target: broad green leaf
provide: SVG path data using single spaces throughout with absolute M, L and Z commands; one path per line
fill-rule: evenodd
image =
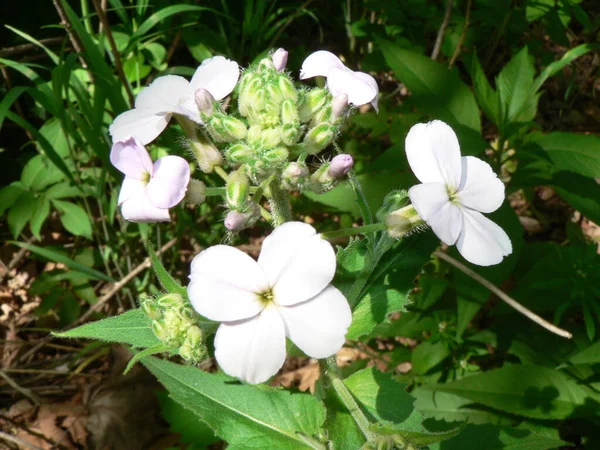
M 313 437 L 318 435 L 325 418 L 324 406 L 311 395 L 237 383 L 234 379 L 223 374 L 213 374 L 202 371 L 194 367 L 185 366 L 147 356 L 142 362 L 168 390 L 172 398 L 196 415 L 214 429 L 216 434 L 230 444 L 229 448 L 260 449 L 272 448 L 285 449 L 319 448 Z
M 600 223 L 600 185 L 593 178 L 587 177 L 573 172 L 561 171 L 554 174 L 552 178 L 552 185 L 558 194 L 572 206 L 595 223 Z
M 63 225 L 70 233 L 90 239 L 92 238 L 92 226 L 88 215 L 83 208 L 75 204 L 65 201 L 53 199 L 52 202 L 57 209 L 62 212 L 60 218 Z
M 153 333 L 150 319 L 145 315 L 141 309 L 134 309 L 113 317 L 89 323 L 67 331 L 53 334 L 58 337 L 65 338 L 78 338 L 95 339 L 108 342 L 113 342 L 127 344 L 137 348 L 151 348 L 162 343 Z
M 33 235 L 40 241 L 41 239 L 40 231 L 43 224 L 49 215 L 50 213 L 50 203 L 46 195 L 42 195 L 36 199 L 34 206 L 34 211 L 30 221 L 30 228 Z
M 573 364 L 600 364 L 600 341 L 597 342 L 582 350 L 570 357 L 569 361 Z
M 547 450 L 559 448 L 570 444 L 559 439 L 535 433 L 529 430 L 521 429 L 516 429 L 512 427 L 501 427 L 494 425 L 484 424 L 482 425 L 468 425 L 456 436 L 441 443 L 436 443 L 429 446 L 430 450 L 465 450 L 480 445 L 487 450 Z
M 74 197 L 78 196 L 82 192 L 76 187 L 71 185 L 71 182 L 64 182 L 55 184 L 46 190 L 45 194 L 48 198 L 53 199 L 60 199 Z
M 418 374 L 424 374 L 450 356 L 450 351 L 447 345 L 442 340 L 435 343 L 425 341 L 417 346 L 412 353 L 412 362 L 413 370 Z
M 12 207 L 17 200 L 25 191 L 22 186 L 20 182 L 15 182 L 11 184 L 0 189 L 0 215 L 4 214 L 4 211 Z
M 547 79 L 553 76 L 576 59 L 590 51 L 599 48 L 598 44 L 589 44 L 582 44 L 567 51 L 561 58 L 561 59 L 550 64 L 541 72 L 535 80 L 532 89 L 533 92 L 537 92 L 542 86 Z M 554 1 L 552 0 L 544 0 L 547 1 Z
M 435 392 L 451 393 L 498 410 L 527 417 L 542 419 L 563 419 L 569 417 L 579 416 L 600 415 L 600 411 L 597 407 L 599 396 L 581 385 L 575 380 L 559 371 L 535 365 L 513 365 L 467 377 L 457 381 L 433 386 L 424 386 L 419 389 Z
M 36 155 L 27 162 L 21 174 L 21 182 L 26 189 L 36 192 L 39 192 L 48 186 L 64 179 L 64 176 L 57 167 L 42 155 Z
M 600 173 L 600 137 L 593 135 L 585 135 L 572 133 L 558 132 L 554 132 L 543 135 L 539 135 L 534 138 L 534 143 L 541 147 L 551 160 L 554 170 L 558 171 L 563 170 L 575 172 L 593 178 L 598 177 Z
M 80 272 L 91 278 L 110 282 L 114 282 L 115 280 L 101 272 L 76 262 L 63 254 L 48 247 L 39 247 L 28 243 L 13 241 L 8 242 L 12 244 L 28 250 L 35 254 L 36 254 L 51 261 L 63 264 L 72 270 Z
M 470 90 L 461 80 L 456 71 L 449 71 L 446 66 L 423 55 L 401 47 L 394 43 L 380 39 L 377 43 L 388 64 L 400 81 L 404 83 L 413 95 L 415 102 L 428 113 L 453 125 L 459 124 L 479 132 L 481 128 L 479 110 L 474 95 Z
M 491 86 L 482 68 L 479 60 L 476 54 L 473 54 L 471 64 L 471 76 L 473 83 L 474 91 L 479 104 L 486 115 L 494 124 L 499 125 L 500 121 L 500 102 L 498 94 Z
M 15 238 L 19 236 L 26 224 L 31 218 L 33 216 L 35 204 L 35 197 L 29 191 L 23 191 L 14 203 L 8 214 L 7 219 L 10 231 Z
M 379 324 L 386 320 L 391 312 L 404 311 L 404 307 L 408 302 L 407 295 L 403 294 L 396 290 L 383 285 L 376 285 L 367 292 L 353 311 L 352 318 L 352 323 L 348 331 L 347 339 L 357 339 L 362 336 L 369 333 Z
M 532 22 L 538 20 L 544 16 L 554 8 L 555 4 L 555 0 L 527 0 L 525 11 L 526 18 L 528 22 Z
M 509 123 L 513 121 L 527 102 L 530 96 L 534 94 L 532 88 L 534 80 L 535 68 L 530 60 L 527 47 L 523 47 L 509 62 L 502 70 L 498 76 L 496 83 L 501 102 L 503 109 L 503 116 L 501 120 L 508 120 Z

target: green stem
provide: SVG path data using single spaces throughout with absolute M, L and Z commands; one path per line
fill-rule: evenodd
M 260 184 L 256 189 L 252 198 L 252 202 L 253 201 L 258 204 L 260 201 L 265 191 L 274 178 L 274 175 L 272 175 L 266 179 L 260 183 Z M 252 187 L 251 190 L 252 192 Z
M 228 175 L 225 171 L 221 166 L 214 166 L 214 171 L 225 181 L 229 180 L 228 179 Z
M 374 233 L 380 231 L 386 230 L 387 228 L 385 224 L 381 223 L 374 223 L 376 224 L 364 225 L 362 226 L 344 229 L 327 232 L 321 234 L 322 238 L 327 239 L 331 239 L 340 237 L 353 236 L 360 234 Z
M 339 374 L 335 355 L 324 360 L 320 360 L 322 372 L 329 384 L 335 391 L 339 399 L 344 405 L 350 413 L 358 427 L 368 441 L 372 441 L 376 439 L 376 434 L 369 430 L 371 424 L 350 392 L 343 382 Z
M 207 197 L 210 196 L 225 196 L 226 194 L 226 189 L 223 187 L 206 187 L 205 190 L 205 194 Z
M 280 182 L 279 178 L 274 178 L 270 184 L 269 187 L 270 194 L 269 199 L 272 215 L 276 227 L 291 220 L 291 211 L 289 197 L 289 192 L 282 190 L 279 184 Z

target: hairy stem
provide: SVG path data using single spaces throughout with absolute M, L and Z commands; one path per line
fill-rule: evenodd
M 386 230 L 386 225 L 381 223 L 376 223 L 368 225 L 350 228 L 337 230 L 323 233 L 320 235 L 325 239 L 331 239 L 340 237 L 353 236 L 360 234 L 374 233 L 380 231 Z
M 291 220 L 291 210 L 288 192 L 280 188 L 280 180 L 275 177 L 269 186 L 269 194 L 270 192 L 269 200 L 273 219 L 276 227 Z

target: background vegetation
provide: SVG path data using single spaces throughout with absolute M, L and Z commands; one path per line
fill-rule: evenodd
M 505 229 L 513 241 L 513 254 L 496 267 L 472 269 L 523 305 L 573 334 L 571 340 L 551 333 L 510 308 L 466 274 L 434 252 L 429 260 L 410 259 L 410 248 L 388 282 L 409 313 L 397 313 L 345 350 L 347 376 L 371 364 L 405 385 L 431 430 L 442 431 L 463 424 L 461 434 L 430 448 L 453 449 L 488 448 L 600 448 L 600 207 L 599 68 L 600 4 L 592 0 L 338 0 L 230 0 L 189 1 L 145 0 L 31 1 L 2 3 L 0 113 L 0 221 L 2 272 L 0 323 L 4 332 L 0 387 L 3 435 L 46 448 L 221 448 L 212 431 L 162 394 L 141 368 L 124 378 L 119 375 L 128 357 L 108 344 L 54 341 L 48 334 L 51 329 L 64 328 L 133 308 L 140 292 L 160 292 L 142 242 L 162 250 L 162 263 L 181 280 L 186 280 L 190 259 L 201 249 L 221 241 L 223 210 L 215 198 L 197 208 L 177 207 L 177 222 L 158 226 L 124 222 L 116 205 L 121 176 L 110 164 L 108 126 L 117 114 L 130 108 L 135 94 L 160 74 L 191 75 L 202 60 L 219 53 L 246 66 L 279 46 L 291 52 L 287 68 L 296 75 L 305 56 L 323 48 L 344 56 L 347 65 L 375 75 L 381 91 L 379 114 L 367 109 L 352 113 L 339 145 L 352 156 L 372 210 L 378 210 L 387 191 L 415 184 L 404 154 L 404 139 L 411 125 L 438 117 L 456 129 L 464 153 L 488 160 L 506 184 L 508 200 L 491 218 Z M 295 198 L 295 210 L 305 220 L 319 221 L 323 230 L 357 223 L 359 212 L 350 189 L 341 188 L 322 196 L 310 195 Z M 301 357 L 289 361 L 275 383 L 314 386 L 314 364 Z M 149 147 L 154 159 L 167 152 L 184 155 L 177 131 L 170 130 Z M 260 223 L 235 243 L 253 253 L 268 229 Z M 419 244 L 433 252 L 438 245 L 433 235 Z

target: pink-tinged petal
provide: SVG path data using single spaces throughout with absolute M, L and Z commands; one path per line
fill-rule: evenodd
M 182 100 L 193 96 L 193 89 L 191 89 L 190 84 L 185 78 L 175 75 L 168 75 L 157 78 L 149 86 L 141 90 L 135 101 L 135 109 L 146 109 L 158 113 L 176 112 L 176 111 Z
M 190 178 L 190 168 L 188 162 L 179 156 L 170 155 L 159 159 L 154 163 L 153 173 L 149 183 L 146 185 L 146 192 L 151 202 L 156 206 L 160 208 L 170 208 L 181 202 L 185 196 Z
M 138 180 L 147 180 L 152 173 L 153 169 L 153 164 L 148 152 L 139 139 L 130 135 L 127 139 L 118 141 L 113 144 L 110 155 L 110 161 L 116 168 L 128 177 Z
M 125 177 L 122 184 L 118 199 L 118 204 L 120 207 L 123 203 L 131 198 L 138 196 L 145 196 L 146 183 L 142 181 L 129 177 Z
M 504 200 L 505 196 L 505 188 L 504 184 L 493 171 L 490 165 L 478 158 L 470 156 L 462 157 L 462 178 L 461 183 L 457 197 L 461 204 L 470 208 L 486 213 L 493 212 L 499 208 Z
M 144 146 L 151 142 L 159 136 L 168 124 L 171 118 L 171 113 L 154 113 L 152 109 L 141 108 L 127 111 L 117 116 L 109 127 L 109 132 L 114 143 L 132 136 L 136 136 Z
M 191 86 L 194 92 L 199 89 L 203 88 L 210 92 L 215 100 L 221 100 L 231 93 L 235 87 L 239 78 L 239 67 L 237 63 L 221 56 L 217 56 L 203 61 L 196 71 L 191 81 Z
M 412 127 L 407 135 L 405 148 L 409 164 L 418 179 L 423 183 L 441 182 L 445 183 L 453 194 L 458 189 L 461 178 L 461 162 L 460 149 L 457 137 L 452 128 L 443 122 L 437 120 L 432 122 L 418 124 Z
M 330 285 L 320 293 L 308 301 L 291 306 L 278 308 L 285 322 L 286 334 L 304 353 L 313 358 L 325 358 L 338 352 L 344 344 L 348 328 L 352 320 L 352 314 L 348 303 L 342 292 Z
M 459 206 L 451 203 L 444 183 L 427 183 L 414 186 L 409 189 L 409 196 L 413 205 L 421 217 L 432 229 L 439 239 L 448 245 L 453 245 L 457 240 L 462 228 L 462 215 Z
M 264 307 L 259 294 L 268 292 L 268 284 L 264 274 L 256 262 L 248 255 L 233 247 L 222 245 L 217 245 L 204 250 L 194 258 L 191 265 L 190 282 L 187 289 L 189 298 L 194 309 L 201 315 L 211 320 L 220 321 L 232 321 L 245 319 L 256 316 Z
M 222 370 L 229 375 L 234 376 L 253 384 L 264 382 L 277 373 L 284 363 L 286 354 L 286 344 L 284 324 L 280 315 L 275 307 L 271 306 L 263 310 L 258 316 L 242 321 L 222 323 L 218 329 L 215 338 L 215 357 Z
M 287 222 L 277 228 L 264 240 L 258 263 L 263 270 L 272 288 L 273 299 L 276 304 L 287 306 L 308 300 L 323 290 L 332 281 L 336 267 L 336 260 L 334 251 L 331 245 L 319 235 L 313 227 L 307 224 L 299 222 Z
M 121 213 L 125 219 L 132 222 L 145 223 L 166 222 L 170 222 L 170 218 L 168 209 L 164 209 L 158 208 L 151 203 L 145 193 L 142 194 L 131 196 L 121 204 Z
M 330 69 L 335 68 L 348 70 L 339 58 L 330 52 L 321 50 L 313 53 L 304 60 L 300 73 L 300 79 L 302 80 L 318 76 L 323 76 L 327 77 Z
M 510 239 L 503 229 L 477 211 L 471 210 L 467 208 L 463 208 L 463 228 L 456 245 L 458 250 L 465 259 L 471 263 L 483 266 L 488 266 L 500 263 L 504 257 L 512 253 L 512 245 Z

